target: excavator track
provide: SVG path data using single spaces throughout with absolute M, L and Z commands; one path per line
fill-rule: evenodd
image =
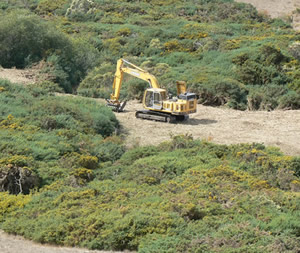
M 170 114 L 158 112 L 145 110 L 140 110 L 135 113 L 136 118 L 146 119 L 149 120 L 160 121 L 170 123 L 175 123 L 176 121 L 176 116 Z

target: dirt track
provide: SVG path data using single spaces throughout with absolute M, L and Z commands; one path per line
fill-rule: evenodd
M 94 251 L 85 249 L 75 248 L 64 247 L 60 247 L 49 245 L 43 245 L 37 244 L 27 240 L 24 240 L 22 237 L 10 235 L 5 234 L 4 232 L 0 230 L 0 253 L 109 253 L 113 251 Z M 119 253 L 117 252 L 112 252 L 115 253 Z
M 165 123 L 139 119 L 135 119 L 135 111 L 142 108 L 141 104 L 134 101 L 129 101 L 126 106 L 126 111 L 122 113 L 115 113 L 121 124 L 126 135 L 126 141 L 129 146 L 140 145 L 158 144 L 165 140 L 169 140 L 171 134 L 192 134 L 194 138 L 206 139 L 216 143 L 223 144 L 248 143 L 257 142 L 278 147 L 286 154 L 300 156 L 300 110 L 288 111 L 278 110 L 270 112 L 262 111 L 238 111 L 225 108 L 217 108 L 198 105 L 197 113 L 191 115 L 189 120 L 185 122 L 176 124 L 169 124 Z

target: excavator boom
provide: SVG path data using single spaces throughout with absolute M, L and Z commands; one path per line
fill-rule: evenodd
M 155 76 L 154 76 L 146 71 L 135 65 L 129 62 L 124 59 L 119 59 L 117 62 L 117 66 L 114 79 L 113 86 L 113 91 L 110 97 L 110 100 L 107 100 L 107 105 L 113 107 L 115 111 L 123 111 L 126 104 L 126 102 L 123 102 L 123 103 L 119 100 L 121 87 L 122 85 L 123 77 L 124 73 L 126 73 L 148 82 L 151 88 L 160 88 L 159 84 Z

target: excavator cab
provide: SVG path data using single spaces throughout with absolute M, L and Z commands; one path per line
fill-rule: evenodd
M 156 109 L 161 110 L 163 107 L 163 101 L 167 100 L 166 99 L 166 90 L 158 88 L 150 88 L 146 90 L 144 96 L 144 100 L 143 102 L 145 107 L 153 109 Z

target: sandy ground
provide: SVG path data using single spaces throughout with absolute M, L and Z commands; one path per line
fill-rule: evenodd
M 5 234 L 4 232 L 0 230 L 0 252 L 3 253 L 109 253 L 113 251 L 95 251 L 84 249 L 77 248 L 59 247 L 54 246 L 50 245 L 42 245 L 34 243 L 30 241 L 24 240 L 22 237 L 10 235 Z M 115 252 L 113 253 L 117 253 L 119 252 Z
M 238 2 L 249 3 L 256 7 L 258 10 L 274 18 L 280 17 L 281 18 L 286 18 L 290 17 L 293 21 L 293 25 L 296 30 L 300 30 L 300 13 L 297 13 L 297 8 L 300 9 L 300 0 L 235 0 Z
M 127 136 L 126 141 L 128 145 L 142 145 L 157 144 L 170 139 L 170 135 L 185 134 L 191 134 L 195 139 L 197 138 L 209 140 L 215 143 L 224 144 L 249 143 L 255 142 L 278 147 L 286 154 L 300 156 L 300 110 L 287 111 L 281 110 L 277 110 L 269 112 L 263 111 L 238 111 L 225 108 L 218 108 L 198 105 L 197 109 L 197 113 L 191 115 L 189 120 L 183 123 L 171 124 L 139 119 L 135 118 L 135 111 L 142 108 L 142 104 L 133 101 L 127 103 L 125 112 L 115 114 L 123 127 L 123 130 Z
M 6 79 L 14 83 L 25 84 L 27 84 L 34 83 L 36 79 L 37 73 L 37 72 L 33 70 L 29 70 L 11 69 L 0 68 L 0 79 Z

